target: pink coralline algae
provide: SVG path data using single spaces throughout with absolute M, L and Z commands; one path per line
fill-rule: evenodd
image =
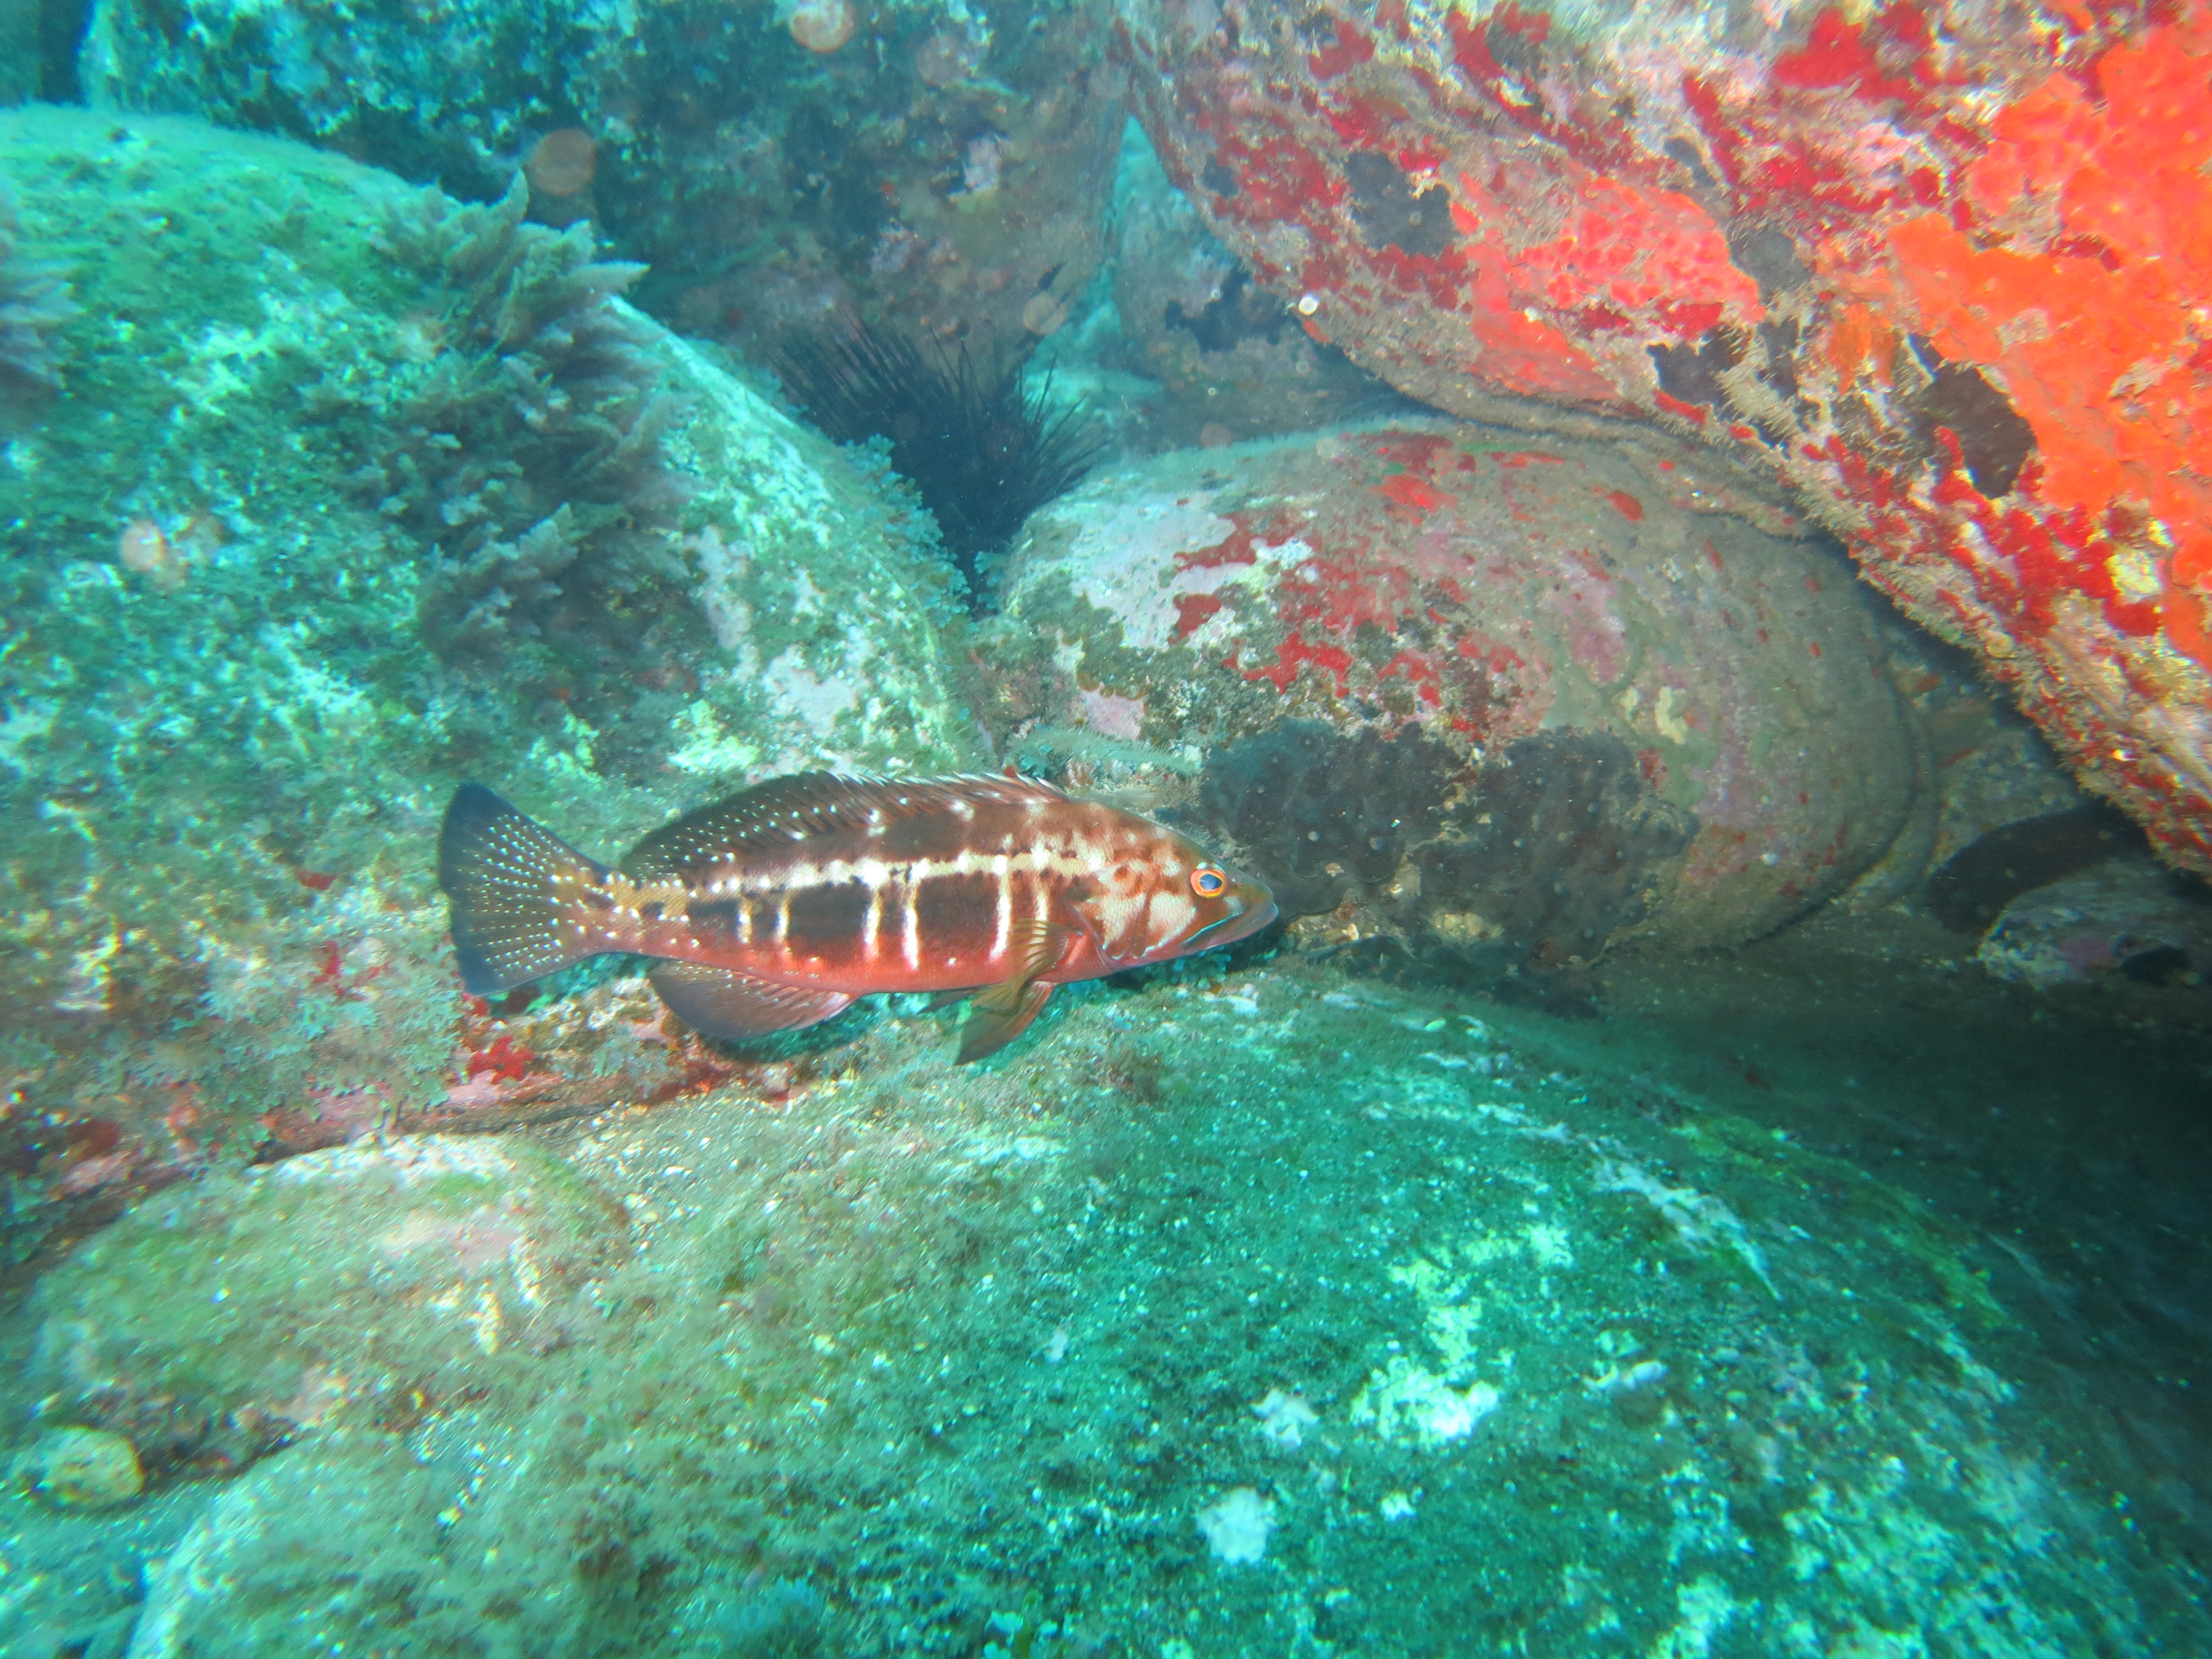
M 1740 492 L 1697 450 L 1666 441 L 1642 453 L 1430 421 L 1172 455 L 1099 480 L 1038 514 L 1009 562 L 1006 648 L 994 658 L 1006 714 L 1197 756 L 1195 811 L 1245 846 L 1289 915 L 1364 905 L 1419 948 L 1481 962 L 1585 960 L 1634 936 L 1695 946 L 1744 939 L 1839 891 L 1884 854 L 1905 819 L 1913 786 L 1912 738 L 1844 567 L 1790 534 L 1781 512 Z
M 1976 649 L 2090 786 L 2125 805 L 2177 862 L 2212 869 L 2212 3 L 2017 11 L 1986 3 L 1800 6 L 1726 20 L 1638 8 L 1574 23 L 1519 4 L 1225 9 L 1215 23 L 1166 0 L 1123 0 L 1121 31 L 1151 138 L 1218 238 L 1353 359 L 1429 403 L 1479 419 L 1504 411 L 1579 431 L 1616 416 L 1658 421 L 1793 489 L 1850 544 L 1866 575 L 1922 623 Z

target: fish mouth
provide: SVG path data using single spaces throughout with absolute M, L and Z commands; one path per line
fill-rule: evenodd
M 1248 938 L 1273 921 L 1279 912 L 1271 896 L 1263 896 L 1255 903 L 1238 898 L 1231 901 L 1243 908 L 1196 932 L 1184 942 L 1184 951 L 1211 950 Z

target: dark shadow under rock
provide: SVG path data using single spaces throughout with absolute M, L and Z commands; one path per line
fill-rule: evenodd
M 1233 837 L 1288 917 L 1316 917 L 1346 907 L 1360 910 L 1413 953 L 1487 973 L 1586 966 L 1644 916 L 1674 878 L 1698 828 L 1694 815 L 1656 795 L 1626 744 L 1608 733 L 1547 732 L 1522 738 L 1472 772 L 1417 729 L 1345 738 L 1319 722 L 1290 721 L 1213 751 L 1201 777 L 1196 818 L 1210 830 Z M 1349 937 L 1372 937 L 1373 928 L 1362 924 Z

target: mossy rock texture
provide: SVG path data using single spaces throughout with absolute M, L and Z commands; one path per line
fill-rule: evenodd
M 961 607 L 928 520 L 872 456 L 838 449 L 781 410 L 733 360 L 678 339 L 622 303 L 638 268 L 601 259 L 587 229 L 526 223 L 522 194 L 470 209 L 326 153 L 180 120 L 33 106 L 0 112 L 0 167 L 15 201 L 12 260 L 69 283 L 39 331 L 55 385 L 8 380 L 0 410 L 0 590 L 7 701 L 0 716 L 0 862 L 13 892 L 0 928 L 0 1071 L 32 1103 L 16 1121 L 109 1125 L 12 1149 L 26 1216 L 58 1180 L 88 1187 L 197 1160 L 263 1133 L 261 1118 L 343 1097 L 393 1110 L 436 1101 L 458 1080 L 454 991 L 431 876 L 436 817 L 457 781 L 476 775 L 611 856 L 650 829 L 762 775 L 811 765 L 946 771 L 972 762 L 971 720 L 959 692 Z
M 942 1655 L 1191 1652 L 1218 1659 L 1334 1648 L 1386 1656 L 1923 1653 L 1930 1659 L 2136 1659 L 2203 1650 L 2212 1633 L 2154 1497 L 2165 1468 L 2107 1431 L 2102 1394 L 2052 1376 L 2053 1308 L 2009 1255 L 1878 1179 L 1682 1094 L 1665 1115 L 1638 1109 L 1653 1079 L 1572 1060 L 1558 1024 L 1291 963 L 1222 975 L 1217 964 L 1066 994 L 1026 1045 L 984 1068 L 956 1066 L 935 1018 L 882 1018 L 848 1048 L 844 1068 L 772 1108 L 733 1091 L 580 1125 L 559 1146 L 580 1177 L 625 1204 L 635 1247 L 586 1299 L 605 1313 L 564 1347 L 483 1354 L 440 1294 L 391 1297 L 374 1309 L 380 1345 L 433 1345 L 471 1384 L 385 1428 L 392 1455 L 314 1431 L 168 1520 L 171 1558 L 141 1618 L 142 1642 L 168 1628 L 235 1631 L 228 1654 L 288 1656 L 318 1640 L 399 1656 L 714 1656 L 767 1650 Z M 366 1262 L 394 1224 L 364 1176 L 351 1195 L 311 1182 Z M 580 1238 L 599 1237 L 545 1163 L 500 1142 Z M 204 1292 L 228 1250 L 215 1231 L 190 1279 L 149 1273 L 178 1304 Z M 251 1280 L 240 1262 L 234 1283 L 270 1312 L 297 1305 L 282 1272 Z M 128 1261 L 122 1243 L 58 1278 L 78 1297 Z M 158 1195 L 123 1227 L 141 1242 L 170 1225 Z M 283 1492 L 292 1539 L 255 1521 Z
M 49 1417 L 128 1435 L 157 1479 L 234 1469 L 307 1428 L 404 1425 L 497 1387 L 520 1358 L 590 1338 L 601 1321 L 592 1291 L 629 1253 L 628 1223 L 620 1207 L 562 1161 L 518 1144 L 434 1135 L 333 1148 L 263 1167 L 241 1178 L 210 1178 L 145 1200 L 40 1280 L 39 1383 Z

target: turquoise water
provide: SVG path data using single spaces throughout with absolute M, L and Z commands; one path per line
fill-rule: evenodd
M 2207 1653 L 2205 902 L 2076 781 L 1968 655 L 1884 605 L 1800 501 L 1680 434 L 1532 399 L 1445 414 L 1313 322 L 1334 300 L 1240 258 L 1152 149 L 1161 109 L 1099 11 L 848 7 L 17 9 L 0 9 L 0 1148 L 9 1182 L 0 1312 L 0 1653 L 15 1656 L 1125 1655 L 2118 1656 Z M 477 781 L 567 845 L 465 881 L 439 854 L 449 801 Z M 1421 179 L 1363 151 L 1338 169 L 1372 240 L 1425 259 L 1449 243 Z M 733 816 L 685 818 L 772 779 L 826 770 L 885 784 L 780 786 Z M 907 792 L 915 844 L 885 854 L 866 816 Z M 1000 836 L 989 791 L 1045 805 Z

